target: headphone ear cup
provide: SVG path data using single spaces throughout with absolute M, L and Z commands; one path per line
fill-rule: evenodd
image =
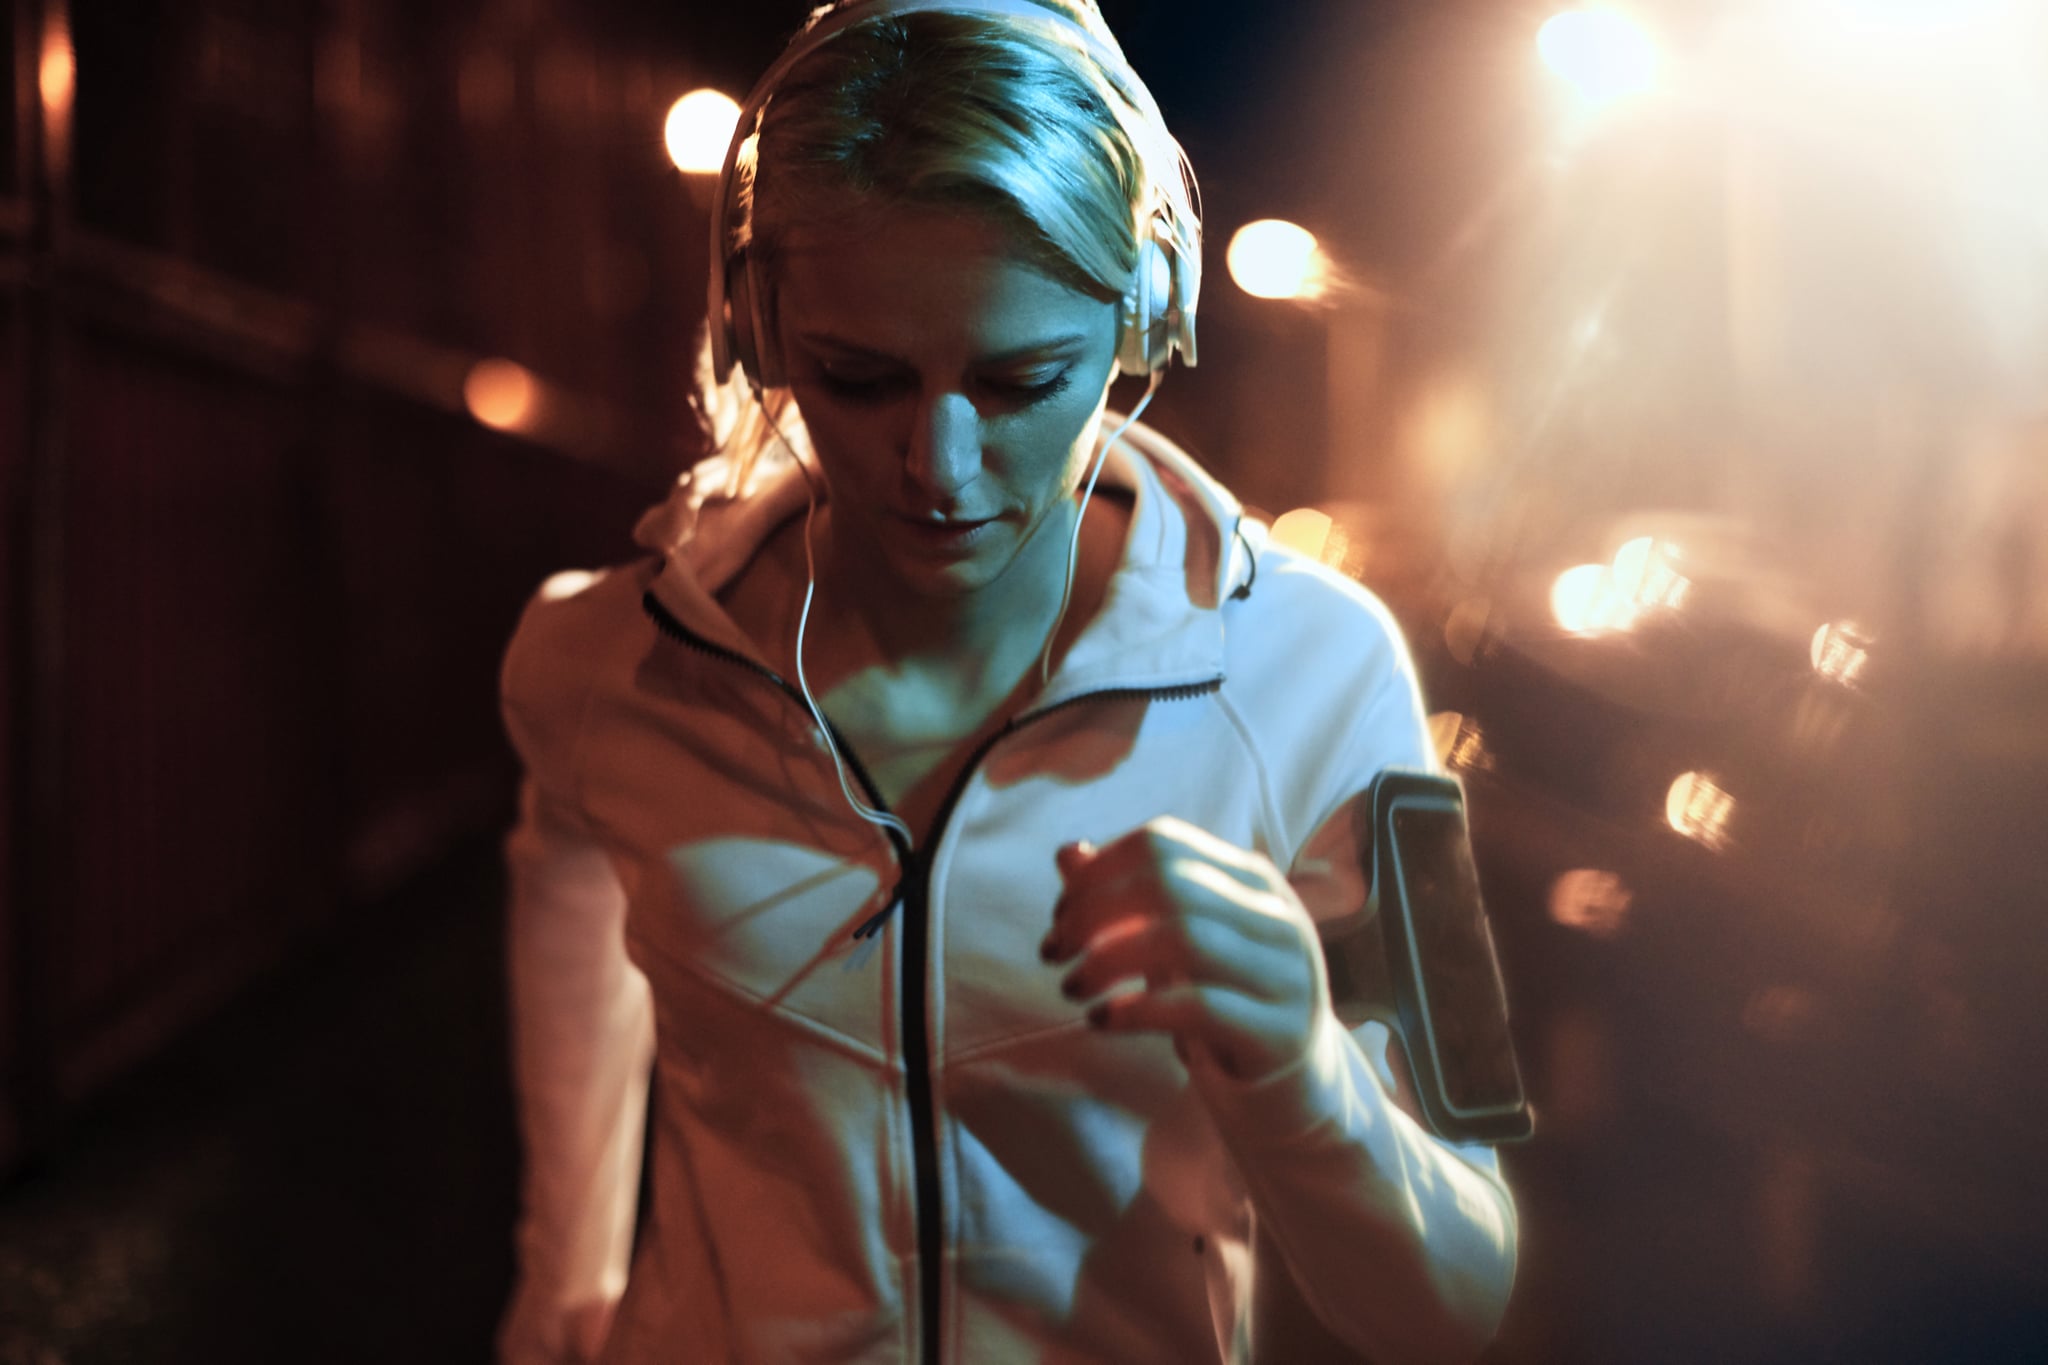
M 1174 290 L 1173 268 L 1165 247 L 1156 237 L 1149 237 L 1140 247 L 1140 257 L 1131 287 L 1120 301 L 1117 363 L 1121 372 L 1128 375 L 1147 375 L 1164 367 L 1172 351 L 1167 327 Z
M 1148 301 L 1144 296 L 1148 272 L 1143 268 L 1145 261 L 1144 252 L 1150 249 L 1149 242 L 1140 252 L 1140 268 L 1134 272 L 1131 283 L 1118 305 L 1118 334 L 1116 352 L 1116 365 L 1119 372 L 1126 375 L 1144 374 L 1149 371 L 1145 323 L 1148 312 Z

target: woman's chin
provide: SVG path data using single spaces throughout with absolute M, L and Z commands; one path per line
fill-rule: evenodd
M 858 570 L 846 577 L 849 589 L 885 600 L 892 595 L 929 603 L 965 601 L 1023 586 L 1018 578 L 1042 575 L 1050 591 L 1057 592 L 1064 569 L 1065 538 L 1060 535 L 1019 535 L 1016 521 L 1007 516 L 951 525 L 918 526 L 896 517 L 862 526 L 864 545 L 857 555 Z M 1035 529 L 1041 532 L 1057 529 L 1040 522 Z

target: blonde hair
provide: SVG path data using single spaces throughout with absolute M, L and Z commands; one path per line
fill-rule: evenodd
M 768 332 L 755 345 L 774 345 L 774 271 L 779 236 L 794 226 L 908 205 L 979 213 L 1004 231 L 1021 257 L 1057 281 L 1107 302 L 1127 293 L 1155 212 L 1188 194 L 1184 160 L 1091 0 L 1033 0 L 1049 14 L 1044 26 L 998 15 L 940 10 L 906 12 L 854 23 L 796 63 L 778 83 L 736 171 L 740 186 L 727 249 L 747 251 Z M 780 434 L 800 444 L 800 421 L 785 389 L 748 402 L 745 378 L 736 371 L 725 392 L 704 394 L 713 446 L 730 456 L 739 479 Z M 1191 236 L 1199 227 L 1172 212 L 1164 216 L 1177 235 Z M 815 10 L 812 25 L 862 0 Z M 1090 49 L 1090 41 L 1115 60 L 1111 68 Z M 1198 253 L 1198 238 L 1175 245 Z

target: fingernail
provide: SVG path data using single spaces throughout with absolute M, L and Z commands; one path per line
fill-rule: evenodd
M 1100 1029 L 1106 1026 L 1109 1014 L 1108 1004 L 1104 1002 L 1091 1007 L 1086 1014 L 1087 1023 L 1092 1027 Z
M 1069 999 L 1077 1000 L 1083 997 L 1085 993 L 1081 987 L 1078 977 L 1074 976 L 1069 976 L 1061 982 L 1061 993 Z
M 1048 935 L 1042 942 L 1039 950 L 1042 961 L 1049 963 L 1055 961 L 1058 955 L 1058 946 L 1054 936 Z

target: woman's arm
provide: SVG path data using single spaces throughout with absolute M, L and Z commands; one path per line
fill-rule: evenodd
M 1073 845 L 1059 852 L 1065 886 L 1047 948 L 1048 961 L 1074 963 L 1065 983 L 1069 994 L 1083 1000 L 1137 979 L 1145 985 L 1096 1004 L 1089 1020 L 1107 1031 L 1170 1031 L 1250 1191 L 1263 1237 L 1278 1246 L 1311 1308 L 1337 1336 L 1381 1365 L 1471 1360 L 1491 1337 L 1505 1308 L 1515 1261 L 1515 1212 L 1491 1152 L 1447 1146 L 1420 1125 L 1410 1095 L 1404 1108 L 1383 1030 L 1347 1033 L 1332 1012 L 1315 925 L 1295 887 L 1267 859 L 1173 819 L 1159 819 L 1099 850 Z
M 645 980 L 626 958 L 622 932 L 626 900 L 607 853 L 584 831 L 569 805 L 529 779 L 523 784 L 521 819 L 505 843 L 510 886 L 507 941 L 514 1079 L 524 1154 L 516 1289 L 499 1331 L 499 1353 L 504 1365 L 577 1365 L 595 1359 L 624 1286 L 636 1212 L 652 1046 L 651 1006 Z
M 1246 1084 L 1198 1065 L 1193 1075 L 1253 1197 L 1261 1241 L 1278 1249 L 1292 1282 L 1326 1328 L 1374 1362 L 1471 1361 L 1491 1341 L 1507 1304 L 1516 1262 L 1517 1215 L 1491 1148 L 1450 1145 L 1428 1133 L 1387 1049 L 1400 1045 L 1376 1022 L 1348 1034 L 1331 1018 L 1298 1070 Z
M 518 1278 L 498 1334 L 502 1365 L 579 1365 L 596 1357 L 625 1284 L 637 1205 L 653 1042 L 652 1007 L 646 982 L 627 957 L 624 940 L 627 899 L 612 858 L 586 821 L 577 774 L 579 741 L 596 655 L 611 636 L 612 618 L 589 604 L 607 576 L 598 574 L 581 592 L 551 580 L 531 601 L 507 649 L 499 687 L 505 729 L 525 768 L 519 820 L 504 844 L 508 877 L 507 961 L 515 1090 L 524 1157 L 517 1243 Z

